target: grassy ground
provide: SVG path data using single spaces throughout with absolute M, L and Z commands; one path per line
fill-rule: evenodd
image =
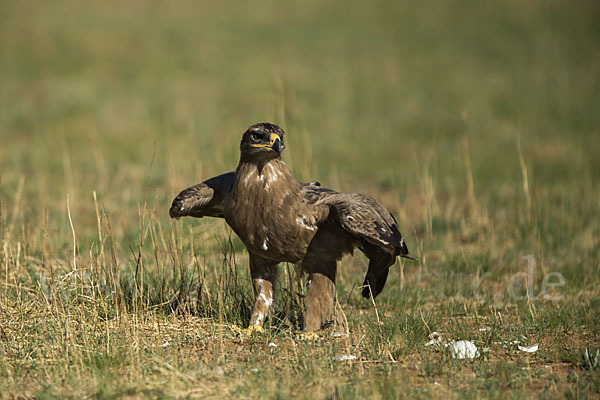
M 419 3 L 305 1 L 286 5 L 280 2 L 151 2 L 134 0 L 126 2 L 0 2 L 0 398 L 232 397 L 253 398 L 480 398 L 584 398 L 600 396 L 600 361 L 593 358 L 600 345 L 600 32 L 598 4 L 590 1 L 452 1 L 426 5 Z M 267 321 L 267 333 L 249 338 L 238 336 L 229 326 L 247 324 L 251 299 L 246 252 L 221 220 L 168 220 L 170 199 L 183 188 L 236 166 L 240 136 L 247 126 L 258 121 L 273 121 L 288 130 L 285 158 L 300 180 L 315 180 L 338 190 L 369 192 L 395 213 L 417 262 L 397 263 L 384 292 L 374 303 L 360 299 L 358 288 L 367 265 L 361 254 L 344 260 L 340 268 L 335 320 L 316 343 L 296 336 L 302 301 L 300 285 L 285 265 L 275 315 Z M 447 340 L 470 339 L 482 353 L 473 361 L 455 360 L 444 347 L 425 346 L 434 331 Z M 534 354 L 518 351 L 516 342 L 540 347 Z

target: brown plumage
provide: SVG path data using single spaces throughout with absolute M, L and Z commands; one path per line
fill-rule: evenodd
M 261 327 L 272 303 L 277 276 L 277 265 L 281 262 L 292 262 L 309 275 L 309 283 L 306 296 L 304 317 L 307 331 L 317 330 L 327 321 L 333 310 L 337 261 L 358 247 L 370 260 L 362 291 L 364 297 L 376 297 L 384 287 L 389 269 L 395 262 L 397 255 L 408 258 L 408 250 L 392 214 L 373 198 L 359 193 L 340 193 L 320 186 L 318 182 L 305 184 L 297 181 L 281 158 L 281 153 L 285 147 L 283 130 L 274 124 L 260 123 L 250 127 L 242 136 L 240 162 L 235 172 L 226 173 L 184 190 L 173 201 L 170 211 L 171 218 L 186 216 L 201 217 L 206 216 L 223 217 L 245 244 L 249 252 L 251 273 L 256 299 L 250 322 L 251 326 Z

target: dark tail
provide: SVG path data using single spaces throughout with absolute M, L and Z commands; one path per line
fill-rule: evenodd
M 370 260 L 367 272 L 363 284 L 362 296 L 368 299 L 372 297 L 375 298 L 383 289 L 386 283 L 388 276 L 390 267 L 395 263 L 396 255 L 395 255 L 373 245 L 367 245 L 362 250 L 363 252 Z
M 367 299 L 374 298 L 382 291 L 386 283 L 389 272 L 389 268 L 390 267 L 386 268 L 378 274 L 371 274 L 367 273 L 363 285 L 362 296 Z

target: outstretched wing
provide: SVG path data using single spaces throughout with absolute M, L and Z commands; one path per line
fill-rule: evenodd
M 235 172 L 231 171 L 217 176 L 183 190 L 177 195 L 173 201 L 169 211 L 170 217 L 178 219 L 185 216 L 200 218 L 207 216 L 222 218 L 224 217 L 224 200 L 231 190 L 234 182 Z M 304 186 L 320 187 L 320 183 L 316 181 L 308 183 L 300 183 Z
M 170 218 L 179 218 L 185 216 L 200 218 L 207 216 L 224 218 L 223 203 L 224 199 L 230 191 L 234 181 L 235 172 L 229 172 L 224 174 L 211 178 L 201 183 L 188 188 L 179 193 L 173 201 L 169 212 Z
M 390 266 L 395 263 L 396 256 L 410 258 L 408 249 L 400 232 L 396 221 L 391 213 L 372 197 L 358 193 L 339 193 L 329 189 L 309 185 L 303 188 L 305 198 L 309 203 L 329 205 L 330 209 L 328 220 L 333 220 L 359 240 L 359 248 L 370 260 L 366 276 L 364 281 L 362 294 L 364 298 L 376 297 L 382 290 L 386 282 Z

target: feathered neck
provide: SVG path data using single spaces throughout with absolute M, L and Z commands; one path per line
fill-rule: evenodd
M 242 152 L 240 158 L 238 169 L 242 164 L 253 165 L 261 171 L 267 163 L 276 163 L 278 162 L 284 165 L 286 165 L 281 158 L 281 156 L 273 157 L 270 155 L 253 154 L 249 154 L 245 152 Z
M 280 157 L 269 159 L 256 159 L 246 160 L 242 157 L 237 167 L 235 177 L 234 190 L 241 185 L 254 185 L 261 184 L 266 190 L 275 186 L 285 186 L 288 192 L 298 190 L 302 187 L 294 177 L 290 169 Z

